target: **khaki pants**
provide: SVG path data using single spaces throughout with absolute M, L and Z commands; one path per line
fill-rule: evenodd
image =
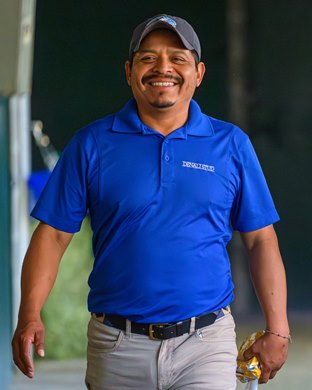
M 129 389 L 138 390 L 232 390 L 236 389 L 236 378 L 235 374 L 237 351 L 235 339 L 235 327 L 232 315 L 230 313 L 219 319 L 213 324 L 189 334 L 167 340 L 151 340 L 148 336 L 124 332 L 112 327 L 105 325 L 92 316 L 88 329 L 88 345 L 86 383 L 88 390 L 125 390 Z

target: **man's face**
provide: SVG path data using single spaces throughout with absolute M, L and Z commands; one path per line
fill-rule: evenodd
M 201 83 L 205 70 L 204 64 L 200 63 L 196 66 L 194 57 L 191 51 L 185 48 L 179 38 L 174 32 L 167 30 L 156 30 L 147 35 L 142 42 L 138 51 L 134 55 L 132 67 L 131 68 L 129 62 L 126 63 L 126 74 L 128 83 L 131 88 L 140 110 L 146 110 L 150 111 L 151 109 L 164 110 L 172 108 L 180 109 L 187 108 L 195 90 Z

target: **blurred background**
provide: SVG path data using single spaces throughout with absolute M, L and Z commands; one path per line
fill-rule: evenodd
M 32 383 L 14 371 L 10 349 L 10 339 L 16 322 L 19 299 L 19 283 L 21 264 L 32 231 L 36 224 L 28 215 L 60 153 L 75 131 L 92 121 L 120 109 L 131 96 L 124 75 L 124 65 L 133 28 L 140 22 L 158 12 L 184 17 L 193 25 L 201 40 L 203 57 L 207 70 L 204 82 L 194 97 L 207 115 L 237 123 L 248 133 L 255 147 L 281 218 L 276 228 L 288 278 L 290 323 L 295 342 L 291 347 L 287 367 L 266 388 L 281 389 L 309 388 L 312 377 L 306 364 L 312 357 L 312 324 L 311 279 L 312 275 L 311 214 L 312 182 L 311 178 L 312 158 L 311 106 L 312 96 L 311 63 L 312 3 L 308 0 L 192 0 L 159 0 L 156 5 L 146 1 L 118 0 L 111 3 L 101 0 L 36 0 L 0 0 L 0 217 L 1 225 L 0 246 L 0 305 L 2 312 L 0 319 L 0 388 L 4 390 L 35 389 L 78 389 L 83 388 L 84 362 L 88 316 L 86 308 L 87 280 L 92 265 L 91 234 L 88 219 L 74 239 L 63 260 L 57 282 L 43 312 L 46 329 L 46 363 L 38 362 L 38 376 Z M 259 307 L 251 287 L 243 249 L 236 234 L 230 247 L 236 295 L 233 311 L 237 321 L 238 341 L 264 326 Z

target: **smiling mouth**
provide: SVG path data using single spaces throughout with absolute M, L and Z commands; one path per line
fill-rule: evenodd
M 143 77 L 142 82 L 143 84 L 147 84 L 153 87 L 173 87 L 180 84 L 180 86 L 183 82 L 182 78 L 178 76 L 171 76 L 165 75 L 161 77 L 153 75 L 151 75 Z
M 168 87 L 173 86 L 176 84 L 172 82 L 151 82 L 150 85 L 158 87 Z

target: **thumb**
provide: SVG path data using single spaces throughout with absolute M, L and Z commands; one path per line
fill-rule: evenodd
M 45 356 L 44 338 L 44 331 L 40 330 L 36 332 L 35 339 L 35 350 L 38 356 L 43 357 Z
M 244 353 L 243 356 L 246 361 L 251 359 L 251 358 L 255 356 L 255 355 L 252 350 L 252 347 L 248 348 Z

